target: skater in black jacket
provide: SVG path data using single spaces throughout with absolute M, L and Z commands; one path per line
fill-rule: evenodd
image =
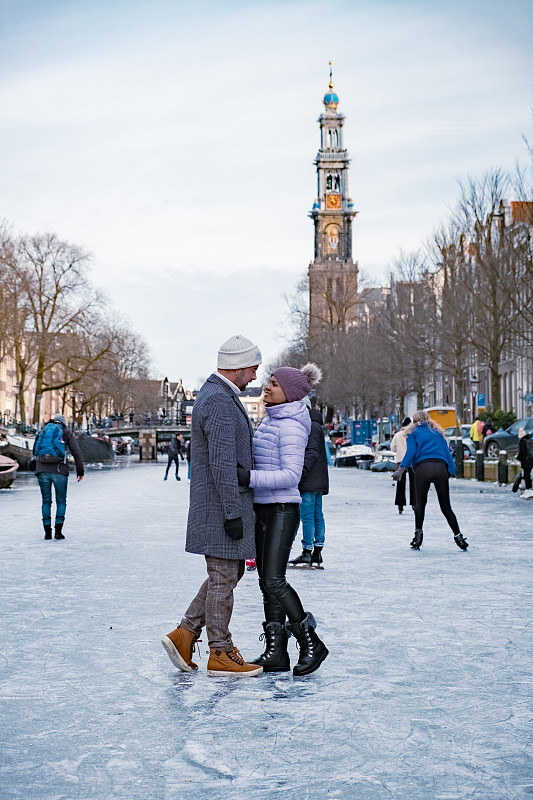
M 322 496 L 329 493 L 329 479 L 327 459 L 322 417 L 320 412 L 316 408 L 316 399 L 311 398 L 309 412 L 311 420 L 311 430 L 305 452 L 304 463 L 301 480 L 298 487 L 301 497 L 300 516 L 302 524 L 302 554 L 289 563 L 294 566 L 306 565 L 315 566 L 320 568 L 323 561 L 322 555 L 325 539 L 325 522 L 322 507 Z
M 518 435 L 519 439 L 518 459 L 520 462 L 522 467 L 525 483 L 525 487 L 526 491 L 532 489 L 531 473 L 533 466 L 533 442 L 530 436 L 526 433 L 524 429 L 520 428 Z

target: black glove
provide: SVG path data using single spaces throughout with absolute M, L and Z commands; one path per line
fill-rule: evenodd
M 392 473 L 392 479 L 396 481 L 400 480 L 406 470 L 401 465 L 396 471 Z
M 226 533 L 232 540 L 237 541 L 243 538 L 243 523 L 241 517 L 236 518 L 224 520 L 224 528 Z
M 237 467 L 238 485 L 242 487 L 249 487 L 250 481 L 250 470 L 241 467 Z

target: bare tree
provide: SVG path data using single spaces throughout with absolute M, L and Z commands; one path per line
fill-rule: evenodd
M 38 236 L 20 238 L 17 243 L 16 254 L 11 270 L 26 316 L 26 336 L 16 354 L 19 385 L 23 386 L 27 375 L 34 370 L 36 378 L 36 399 L 32 421 L 38 422 L 40 397 L 46 392 L 64 389 L 77 383 L 111 347 L 112 337 L 102 337 L 99 312 L 103 310 L 103 299 L 89 284 L 87 274 L 89 255 L 78 247 L 60 240 L 52 233 Z
M 489 369 L 492 403 L 494 407 L 501 407 L 501 395 L 499 367 L 504 354 L 512 350 L 514 333 L 520 315 L 510 299 L 516 288 L 516 279 L 509 270 L 509 250 L 506 236 L 502 235 L 502 205 L 511 188 L 509 178 L 499 169 L 487 173 L 479 180 L 470 179 L 467 183 L 460 185 L 461 191 L 458 209 L 458 223 L 465 233 L 470 244 L 470 268 L 465 286 L 473 301 L 472 311 L 474 320 L 470 340 L 475 350 Z

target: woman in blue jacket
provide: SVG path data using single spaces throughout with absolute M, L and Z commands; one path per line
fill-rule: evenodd
M 391 476 L 398 481 L 409 467 L 414 468 L 416 493 L 415 516 L 415 534 L 410 546 L 414 549 L 419 550 L 423 540 L 423 525 L 428 492 L 432 482 L 435 487 L 440 508 L 454 534 L 454 539 L 458 547 L 463 550 L 467 549 L 468 543 L 462 535 L 455 515 L 451 507 L 449 493 L 449 477 L 455 476 L 455 465 L 443 434 L 442 428 L 433 422 L 426 411 L 417 411 L 413 416 L 413 422 L 406 428 L 407 450 L 398 470 Z

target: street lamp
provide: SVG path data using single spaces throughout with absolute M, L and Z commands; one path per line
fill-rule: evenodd
M 72 424 L 71 429 L 74 430 L 75 418 L 75 409 L 76 393 L 75 391 L 71 391 L 70 395 L 72 412 Z
M 17 421 L 17 409 L 18 403 L 20 386 L 17 382 L 16 384 L 14 384 L 13 388 L 15 392 L 15 402 L 14 419 L 14 423 L 16 427 Z
M 37 426 L 37 430 L 40 430 L 41 424 L 41 409 L 42 393 L 36 394 L 37 409 L 38 413 Z

